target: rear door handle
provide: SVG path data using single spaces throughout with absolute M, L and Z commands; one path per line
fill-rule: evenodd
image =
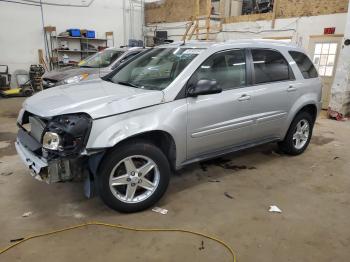
M 246 94 L 243 94 L 242 96 L 238 98 L 238 101 L 246 101 L 251 99 L 251 96 Z
M 287 88 L 287 92 L 292 92 L 297 90 L 297 88 L 291 85 Z

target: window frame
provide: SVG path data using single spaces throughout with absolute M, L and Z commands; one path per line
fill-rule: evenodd
M 185 92 L 185 97 L 188 97 L 187 92 L 191 84 L 192 84 L 191 81 L 198 69 L 208 60 L 219 54 L 224 53 L 235 51 L 242 51 L 244 55 L 245 65 L 245 84 L 238 87 L 234 87 L 223 89 L 222 88 L 222 92 L 229 91 L 231 90 L 244 88 L 251 85 L 252 81 L 251 80 L 251 69 L 248 65 L 247 48 L 229 48 L 231 49 L 226 49 L 218 51 L 208 56 L 195 70 L 191 76 L 186 83 L 184 88 Z M 183 94 L 183 90 L 180 90 L 178 97 L 182 92 Z
M 311 60 L 309 56 L 308 56 L 303 52 L 295 50 L 289 50 L 288 53 L 296 64 L 301 75 L 303 79 L 314 79 L 319 77 L 320 76 L 316 67 L 312 60 Z M 316 76 L 314 77 L 307 77 L 309 78 L 304 77 L 303 71 L 300 68 L 300 67 L 297 62 L 294 58 L 291 53 L 298 53 L 303 55 L 307 57 L 311 63 L 314 68 L 316 72 Z
M 131 52 L 125 51 L 129 53 L 125 54 L 124 52 L 124 56 L 120 58 L 117 62 L 116 60 L 115 63 L 112 67 L 112 69 L 114 69 L 119 66 L 123 63 L 142 52 L 143 51 L 135 51 Z
M 145 51 L 142 51 L 137 54 L 128 60 L 120 66 L 117 67 L 111 72 L 105 76 L 100 78 L 103 79 L 101 80 L 108 81 L 114 83 L 113 79 L 120 71 L 140 57 L 147 54 L 152 51 L 158 49 L 175 49 L 175 47 L 170 47 L 172 46 L 168 47 L 150 48 L 145 48 Z M 168 86 L 162 89 L 157 89 L 157 91 L 162 91 L 166 89 L 177 77 L 177 75 Z M 193 58 L 186 66 L 186 67 L 190 65 L 192 62 L 199 54 L 196 54 Z M 194 48 L 188 47 L 182 48 L 188 50 Z M 197 49 L 201 50 L 204 48 L 199 48 Z M 182 69 L 185 70 L 186 70 L 186 68 Z M 180 47 L 177 48 L 181 48 L 181 45 Z
M 267 48 L 261 47 L 263 48 L 255 47 L 254 48 L 250 48 L 248 49 L 249 53 L 249 56 L 248 56 L 251 69 L 251 73 L 252 83 L 253 86 L 269 84 L 273 83 L 284 82 L 296 81 L 296 79 L 295 74 L 286 57 L 282 52 L 276 49 L 271 48 Z M 287 64 L 288 66 L 288 71 L 289 79 L 282 80 L 272 81 L 261 83 L 256 83 L 255 74 L 255 70 L 253 60 L 252 50 L 265 50 L 277 52 L 279 53 Z
M 330 78 L 334 77 L 335 73 L 337 56 L 339 49 L 339 43 L 334 41 L 324 41 L 326 42 L 320 41 L 322 42 L 315 42 L 314 44 L 314 48 L 312 60 L 311 60 L 316 69 L 317 72 L 320 77 L 330 77 Z M 330 51 L 330 46 L 327 54 L 323 53 L 322 54 L 323 48 L 323 46 L 326 44 L 330 44 L 328 45 L 336 44 L 336 49 L 334 54 L 331 54 Z M 325 65 L 321 65 L 319 60 L 317 66 L 314 62 L 315 58 L 316 55 L 320 56 L 320 61 L 322 56 L 326 55 L 327 57 L 326 63 Z M 326 68 L 324 74 L 321 74 L 320 71 L 320 67 L 326 67 L 324 68 L 331 67 L 332 67 L 331 75 L 327 75 L 326 72 Z M 328 63 L 329 56 L 331 56 L 334 55 L 334 61 L 333 65 L 327 65 Z M 321 44 L 321 53 L 316 53 L 316 46 L 317 44 Z
M 111 69 L 112 71 L 106 75 L 100 78 L 105 81 L 110 81 L 111 78 L 116 74 L 125 66 L 132 62 L 132 61 L 140 56 L 149 52 L 154 49 L 152 48 L 148 48 L 150 49 L 146 49 L 140 52 L 133 57 L 129 59 L 120 66 L 116 66 L 116 67 Z

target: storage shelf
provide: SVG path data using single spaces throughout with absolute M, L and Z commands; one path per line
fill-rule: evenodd
M 107 41 L 107 39 L 97 38 L 92 38 L 80 37 L 64 36 L 57 36 L 58 39 L 75 39 L 80 40 L 95 41 Z M 56 36 L 51 36 L 51 38 L 56 38 Z
M 70 65 L 77 65 L 81 60 L 86 58 L 99 52 L 99 49 L 107 48 L 109 46 L 107 44 L 112 40 L 114 44 L 113 32 L 105 32 L 105 38 L 88 38 L 83 36 L 75 37 L 67 35 L 57 35 L 56 28 L 57 27 L 51 26 L 45 28 L 45 34 L 48 36 L 46 41 L 49 48 L 50 68 L 57 68 L 64 67 Z M 62 60 L 62 55 L 66 54 L 72 62 L 76 61 L 76 63 L 63 64 L 58 62 L 57 60 Z M 62 48 L 69 48 L 68 50 L 60 49 Z M 62 45 L 63 42 L 68 42 L 64 45 Z
M 63 50 L 57 49 L 59 50 L 53 50 L 59 52 L 74 53 L 96 53 L 99 51 L 89 50 Z
M 55 64 L 59 64 L 61 66 L 77 66 L 78 65 L 78 61 L 77 63 L 71 63 L 65 64 L 61 61 L 57 62 L 55 62 Z

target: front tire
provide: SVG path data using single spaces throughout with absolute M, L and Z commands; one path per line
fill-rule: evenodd
M 117 147 L 107 155 L 100 166 L 98 181 L 100 195 L 105 204 L 111 208 L 118 211 L 127 213 L 141 211 L 146 209 L 155 204 L 164 194 L 168 186 L 171 172 L 168 160 L 162 151 L 150 142 L 142 140 L 134 140 Z
M 286 136 L 284 140 L 278 144 L 281 150 L 285 153 L 291 155 L 299 155 L 305 151 L 311 139 L 314 124 L 314 120 L 313 116 L 309 113 L 305 111 L 298 113 L 292 122 Z

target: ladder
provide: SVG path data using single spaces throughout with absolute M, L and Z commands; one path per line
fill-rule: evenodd
M 222 9 L 222 4 L 220 0 L 220 14 L 212 14 L 212 10 L 211 0 L 207 0 L 206 7 L 205 15 L 199 16 L 199 0 L 195 0 L 194 14 L 191 18 L 191 20 L 188 24 L 185 31 L 184 35 L 182 37 L 182 41 L 191 40 L 194 34 L 196 40 L 215 40 L 218 33 L 222 32 L 223 24 L 223 17 L 221 17 Z

